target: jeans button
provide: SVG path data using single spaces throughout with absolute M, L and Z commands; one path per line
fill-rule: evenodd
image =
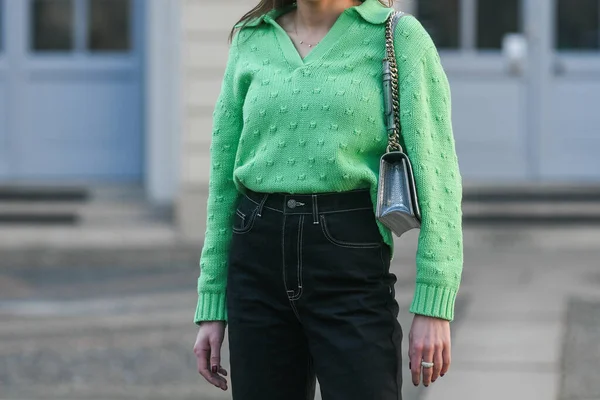
M 296 200 L 292 199 L 290 199 L 289 201 L 288 199 L 287 205 L 289 208 L 294 209 L 297 205 L 297 204 Z

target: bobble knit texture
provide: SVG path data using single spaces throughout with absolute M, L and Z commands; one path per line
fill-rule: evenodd
M 339 192 L 369 187 L 375 211 L 379 161 L 388 143 L 383 115 L 382 65 L 385 49 L 384 20 L 391 10 L 382 6 L 375 0 L 367 0 L 362 5 L 345 10 L 327 36 L 302 60 L 283 30 L 274 21 L 280 11 L 272 12 L 242 29 L 234 37 L 220 95 L 215 108 L 211 150 L 211 162 L 206 235 L 200 263 L 199 296 L 195 322 L 227 319 L 225 296 L 228 252 L 232 234 L 232 221 L 238 196 L 246 187 L 258 192 L 314 193 L 323 192 Z M 402 132 L 405 149 L 413 164 L 423 218 L 418 242 L 416 288 L 410 312 L 452 320 L 463 265 L 461 196 L 462 188 L 451 124 L 450 91 L 437 51 L 428 34 L 414 17 L 408 16 L 401 19 L 396 29 L 396 50 L 399 70 Z M 383 240 L 393 248 L 392 233 L 379 223 Z

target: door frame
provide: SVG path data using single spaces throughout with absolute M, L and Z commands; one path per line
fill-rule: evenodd
M 530 168 L 531 182 L 538 183 L 544 180 L 541 168 L 541 154 L 543 142 L 543 133 L 548 131 L 549 123 L 548 115 L 551 111 L 550 95 L 551 91 L 551 78 L 549 66 L 552 61 L 552 48 L 554 39 L 553 24 L 555 12 L 555 6 L 554 1 L 542 0 L 523 0 L 525 8 L 525 18 L 524 33 L 528 44 L 527 61 L 527 115 L 526 128 L 529 146 Z
M 145 122 L 146 142 L 145 187 L 149 200 L 157 204 L 171 204 L 176 198 L 180 184 L 180 153 L 185 150 L 181 145 L 183 113 L 181 83 L 181 47 L 182 37 L 181 6 L 180 1 L 146 0 L 146 39 Z
M 15 53 L 17 49 L 13 40 L 18 24 L 16 20 L 9 17 L 16 4 L 14 0 L 0 0 L 0 5 L 2 8 L 2 50 L 0 53 L 0 81 L 4 81 L 5 92 L 6 116 L 4 133 L 0 135 L 0 182 L 7 182 L 13 175 L 13 169 L 15 165 L 14 159 L 15 155 L 12 150 L 13 144 L 11 140 L 10 132 L 14 132 L 17 123 L 16 112 L 16 106 L 14 100 L 17 93 L 15 78 L 18 67 L 15 63 Z

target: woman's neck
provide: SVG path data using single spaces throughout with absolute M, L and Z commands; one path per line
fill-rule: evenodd
M 297 11 L 295 16 L 297 25 L 304 26 L 306 30 L 311 31 L 329 30 L 343 11 L 348 8 L 355 6 L 361 3 L 359 0 L 297 0 Z

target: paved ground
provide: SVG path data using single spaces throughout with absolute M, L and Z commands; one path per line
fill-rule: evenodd
M 164 248 L 159 247 L 126 249 L 123 245 L 112 247 L 107 239 L 99 249 L 80 246 L 72 251 L 5 247 L 0 258 L 0 400 L 53 399 L 189 399 L 218 400 L 230 397 L 203 383 L 197 376 L 191 351 L 196 331 L 191 322 L 195 301 L 196 265 L 198 249 L 188 246 Z M 469 230 L 464 234 L 467 240 L 464 279 L 457 306 L 457 319 L 453 326 L 453 367 L 451 373 L 429 388 L 422 391 L 405 384 L 405 400 L 469 399 L 600 400 L 600 345 L 600 230 L 587 229 L 564 231 Z M 402 311 L 400 320 L 407 333 L 411 317 L 406 310 L 412 294 L 415 232 L 400 240 L 393 270 L 399 277 L 397 292 Z

